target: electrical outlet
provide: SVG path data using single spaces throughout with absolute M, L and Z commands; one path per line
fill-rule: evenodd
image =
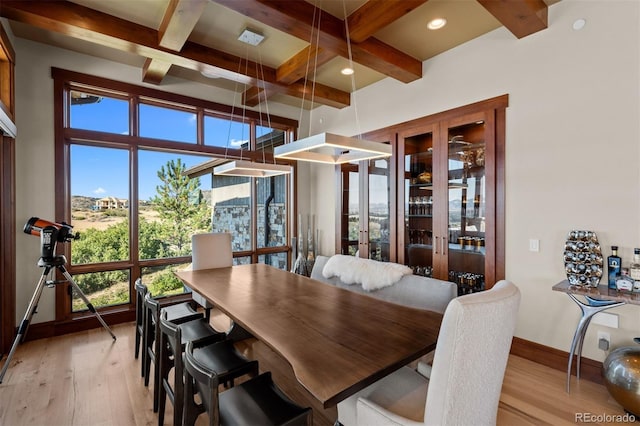
M 610 334 L 606 332 L 600 331 L 598 331 L 597 335 L 598 345 L 599 349 L 606 351 L 609 350 L 610 344 Z

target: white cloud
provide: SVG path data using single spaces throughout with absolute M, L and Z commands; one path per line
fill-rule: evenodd
M 106 190 L 104 188 L 100 187 L 99 187 L 92 192 L 97 195 L 98 195 L 106 193 Z
M 240 146 L 244 144 L 248 143 L 248 140 L 243 140 L 231 139 L 230 144 L 232 146 Z

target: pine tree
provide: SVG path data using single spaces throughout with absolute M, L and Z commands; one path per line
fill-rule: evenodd
M 166 166 L 162 166 L 157 174 L 162 184 L 155 187 L 157 195 L 153 197 L 152 202 L 157 210 L 162 221 L 166 237 L 165 246 L 168 252 L 175 256 L 189 255 L 191 237 L 195 232 L 209 231 L 211 227 L 211 218 L 210 209 L 200 190 L 200 182 L 199 178 L 192 179 L 182 173 L 187 168 L 180 158 L 178 159 L 167 161 Z

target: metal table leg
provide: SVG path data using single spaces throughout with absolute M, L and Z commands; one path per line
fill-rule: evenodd
M 580 307 L 582 314 L 581 318 L 578 324 L 571 344 L 568 363 L 567 374 L 567 381 L 566 392 L 570 393 L 571 370 L 574 354 L 574 352 L 577 356 L 576 367 L 576 378 L 580 379 L 580 363 L 583 344 L 587 329 L 590 323 L 592 318 L 595 314 L 610 308 L 620 306 L 625 304 L 625 302 L 619 302 L 595 299 L 585 296 L 587 303 L 583 302 L 568 292 L 568 296 Z

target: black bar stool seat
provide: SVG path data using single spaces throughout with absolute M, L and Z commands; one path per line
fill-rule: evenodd
M 266 372 L 252 379 L 219 394 L 220 425 L 305 425 L 310 424 L 311 409 L 302 407 L 291 400 L 279 389 L 273 381 L 270 372 Z
M 197 357 L 205 368 L 216 372 L 218 383 L 224 384 L 226 388 L 234 386 L 234 379 L 246 375 L 250 377 L 255 377 L 259 374 L 258 361 L 253 360 L 249 360 L 236 349 L 232 340 L 228 339 L 220 342 L 205 344 L 202 342 L 192 344 Z M 197 392 L 192 379 L 188 374 L 185 374 L 186 378 L 185 383 L 185 393 L 184 424 L 193 425 L 199 415 L 205 411 L 204 405 L 195 403 L 194 397 Z
M 158 380 L 159 386 L 158 401 L 158 425 L 162 426 L 164 422 L 164 415 L 167 398 L 174 406 L 174 417 L 173 422 L 174 426 L 180 426 L 182 422 L 184 402 L 184 390 L 183 353 L 187 343 L 199 342 L 212 343 L 226 339 L 226 334 L 213 329 L 205 317 L 189 321 L 178 321 L 172 322 L 167 320 L 167 312 L 163 309 L 160 316 L 160 334 L 158 351 L 159 365 L 159 373 Z M 174 370 L 173 384 L 169 377 L 170 369 Z
M 285 395 L 273 381 L 270 372 L 264 373 L 249 380 L 238 384 L 231 388 L 220 392 L 218 387 L 226 378 L 210 367 L 214 365 L 209 354 L 218 343 L 214 343 L 208 348 L 189 343 L 185 351 L 185 381 L 186 385 L 185 396 L 185 425 L 192 426 L 200 413 L 205 412 L 209 413 L 209 426 L 228 425 L 312 425 L 312 412 L 310 408 L 301 407 Z M 196 392 L 200 394 L 201 405 L 195 404 L 194 397 Z

